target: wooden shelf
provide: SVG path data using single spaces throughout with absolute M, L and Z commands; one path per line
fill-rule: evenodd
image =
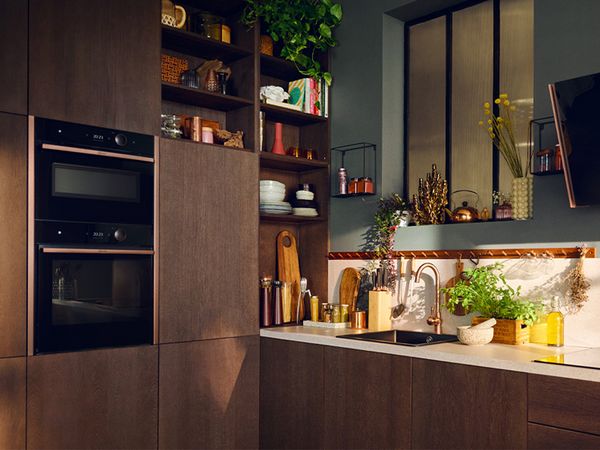
M 332 197 L 337 198 L 346 198 L 365 197 L 378 195 L 375 193 L 354 193 L 352 194 L 342 194 L 332 195 Z
M 242 10 L 245 5 L 245 0 L 217 0 L 219 1 L 211 0 L 183 0 L 176 3 L 183 5 L 184 6 L 191 6 L 200 10 L 207 11 L 222 16 L 229 16 Z
M 214 149 L 218 151 L 228 151 L 232 150 L 237 151 L 254 152 L 251 150 L 246 148 L 242 148 L 230 147 L 219 144 L 213 144 L 193 141 L 189 139 L 185 138 L 173 138 L 162 136 L 161 135 L 161 139 L 165 139 L 178 141 L 191 144 L 189 145 L 195 145 L 199 147 L 205 147 Z
M 218 93 L 213 93 L 203 90 L 164 82 L 161 84 L 162 90 L 162 99 L 179 103 L 224 111 L 229 111 L 253 105 L 252 101 L 243 98 L 230 95 L 225 95 Z
M 261 54 L 260 56 L 261 70 L 261 74 L 272 77 L 288 81 L 299 79 L 304 77 L 304 75 L 300 74 L 294 63 L 293 63 L 282 58 Z
M 323 222 L 327 219 L 321 216 L 311 217 L 295 216 L 290 214 L 286 215 L 271 214 L 265 213 L 260 213 L 260 222 L 283 223 L 296 224 L 300 225 L 303 224 Z
M 260 166 L 266 168 L 291 171 L 296 172 L 301 172 L 319 169 L 325 169 L 329 167 L 327 161 L 315 160 L 310 160 L 303 158 L 298 158 L 291 156 L 274 154 L 270 152 L 260 152 Z
M 173 51 L 206 59 L 218 59 L 227 63 L 252 55 L 252 52 L 237 46 L 204 37 L 199 34 L 181 30 L 168 26 L 162 25 L 162 47 Z
M 261 104 L 260 109 L 265 112 L 266 118 L 267 120 L 275 122 L 280 122 L 292 125 L 300 126 L 318 123 L 325 123 L 328 119 L 322 116 L 296 111 L 272 105 L 265 104 Z

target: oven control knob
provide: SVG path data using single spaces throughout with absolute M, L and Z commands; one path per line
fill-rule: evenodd
M 127 138 L 125 135 L 121 134 L 117 134 L 115 137 L 115 141 L 117 145 L 121 146 L 125 146 L 127 143 Z
M 122 242 L 127 238 L 127 234 L 125 230 L 121 228 L 118 228 L 114 233 L 114 237 L 118 242 Z

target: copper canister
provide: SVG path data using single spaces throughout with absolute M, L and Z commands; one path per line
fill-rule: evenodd
M 350 312 L 350 316 L 351 328 L 356 329 L 366 329 L 367 327 L 367 320 L 366 313 L 365 311 L 357 310 L 358 311 L 354 311 Z
M 351 180 L 348 186 L 348 193 L 351 194 L 356 194 L 362 191 L 359 190 L 359 179 L 357 178 L 351 178 Z

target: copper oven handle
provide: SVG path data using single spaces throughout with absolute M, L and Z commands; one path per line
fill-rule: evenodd
M 111 249 L 77 248 L 67 248 L 47 247 L 43 247 L 42 250 L 43 253 L 62 254 L 105 254 L 128 255 L 153 255 L 155 251 L 151 250 L 144 250 L 122 249 Z
M 113 152 L 104 151 L 75 147 L 61 146 L 63 145 L 47 144 L 42 144 L 42 149 L 48 150 L 52 150 L 75 153 L 109 157 L 131 160 L 147 162 L 153 163 L 155 158 L 134 155 L 124 154 Z

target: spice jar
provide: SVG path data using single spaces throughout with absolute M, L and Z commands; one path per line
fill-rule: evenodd
M 202 142 L 204 143 L 208 143 L 213 144 L 214 140 L 213 131 L 211 127 L 202 127 Z
M 293 147 L 289 147 L 287 152 L 289 156 L 292 156 L 298 158 L 301 156 L 301 152 L 299 147 L 295 147 L 291 146 Z
M 319 322 L 319 300 L 318 296 L 311 296 L 310 301 L 310 317 L 311 321 Z
M 536 155 L 538 160 L 538 171 L 544 173 L 542 172 L 546 172 L 550 171 L 550 150 L 548 149 L 544 149 L 539 151 L 538 151 Z
M 359 192 L 366 193 L 374 193 L 374 187 L 373 180 L 369 177 L 364 177 L 359 180 Z
M 331 323 L 332 321 L 332 305 L 328 303 L 325 303 L 321 304 L 321 321 L 327 323 Z
M 342 321 L 342 316 L 341 307 L 339 304 L 335 304 L 333 305 L 332 306 L 332 322 L 335 323 L 341 323 Z
M 341 304 L 341 322 L 345 322 L 344 323 L 349 321 L 349 305 L 347 304 Z
M 348 193 L 351 194 L 357 194 L 359 191 L 360 193 L 359 186 L 359 178 L 351 178 L 351 180 L 348 187 Z

